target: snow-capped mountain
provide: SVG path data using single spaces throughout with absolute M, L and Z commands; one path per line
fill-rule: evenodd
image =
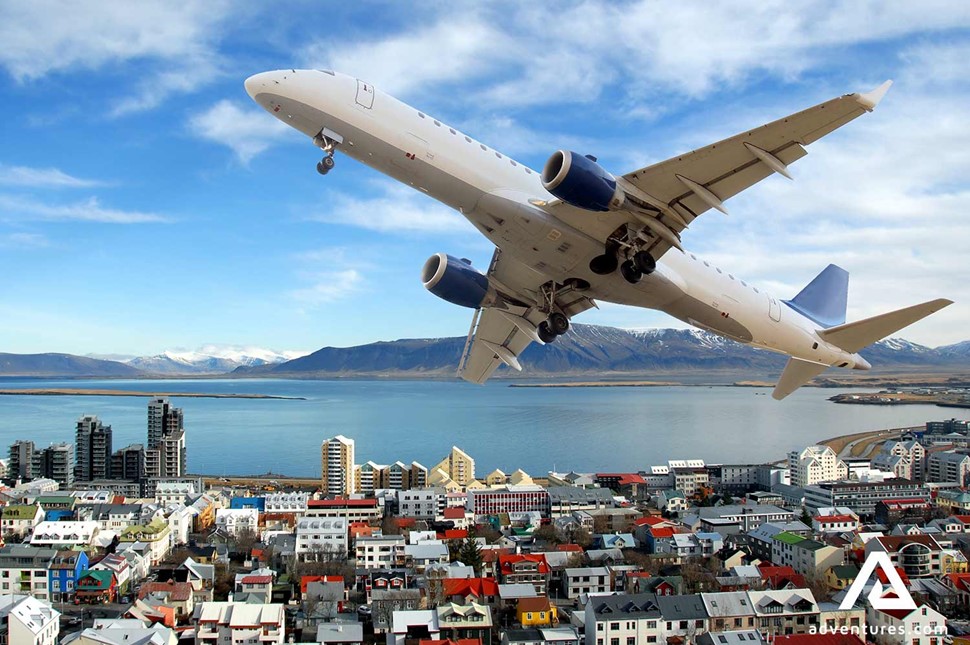
M 295 351 L 278 351 L 255 347 L 220 345 L 204 345 L 195 351 L 172 350 L 153 356 L 137 357 L 124 361 L 129 365 L 148 372 L 159 374 L 218 374 L 230 372 L 241 366 L 250 367 L 281 363 L 306 355 L 309 352 Z

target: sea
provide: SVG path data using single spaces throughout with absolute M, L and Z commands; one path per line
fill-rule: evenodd
M 298 398 L 270 399 L 170 397 L 184 412 L 189 472 L 214 476 L 274 473 L 306 478 L 320 475 L 320 442 L 339 433 L 356 441 L 356 463 L 418 462 L 431 468 L 456 445 L 473 457 L 480 477 L 499 467 L 508 474 L 519 468 L 536 477 L 552 470 L 586 472 L 634 471 L 675 459 L 702 459 L 709 463 L 759 463 L 783 459 L 789 451 L 835 436 L 870 430 L 921 425 L 930 420 L 967 417 L 970 411 L 929 405 L 885 406 L 836 404 L 826 399 L 845 390 L 803 388 L 779 403 L 771 398 L 770 389 L 722 386 L 609 387 L 510 387 L 509 380 L 492 380 L 483 386 L 440 380 L 49 380 L 0 378 L 0 388 L 82 388 L 156 392 L 261 394 Z M 146 441 L 147 398 L 108 396 L 12 396 L 0 396 L 0 449 L 18 439 L 33 440 L 39 447 L 55 442 L 73 442 L 76 419 L 91 413 L 113 427 L 113 449 Z

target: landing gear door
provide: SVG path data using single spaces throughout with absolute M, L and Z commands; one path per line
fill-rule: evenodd
M 781 309 L 779 304 L 777 300 L 773 297 L 769 297 L 769 316 L 772 320 L 776 322 L 780 322 L 781 316 Z
M 357 88 L 356 101 L 359 106 L 369 109 L 372 108 L 374 99 L 374 88 L 370 84 L 358 79 L 357 84 Z

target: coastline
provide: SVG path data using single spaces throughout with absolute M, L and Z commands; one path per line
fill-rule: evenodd
M 71 388 L 46 388 L 26 389 L 0 389 L 0 396 L 99 396 L 144 397 L 199 398 L 232 399 L 300 400 L 307 400 L 303 397 L 298 397 L 278 395 L 227 393 L 197 393 L 185 392 L 141 391 Z

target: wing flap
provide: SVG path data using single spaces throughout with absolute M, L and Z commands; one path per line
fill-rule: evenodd
M 795 391 L 826 370 L 830 366 L 807 361 L 792 357 L 788 361 L 772 394 L 773 399 L 781 400 Z

